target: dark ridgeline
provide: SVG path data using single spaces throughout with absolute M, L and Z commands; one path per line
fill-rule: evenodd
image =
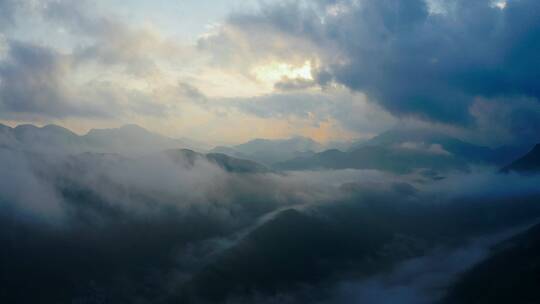
M 529 174 L 540 172 L 540 144 L 538 144 L 531 150 L 527 154 L 501 169 L 501 171 L 505 173 L 514 172 Z
M 540 293 L 538 289 L 540 285 L 540 224 L 497 246 L 493 249 L 490 257 L 486 260 L 481 262 L 472 269 L 464 274 L 450 291 L 443 303 L 448 304 L 497 304 L 518 303 L 523 304 L 540 303 Z
M 369 140 L 352 145 L 349 150 L 343 151 L 333 149 L 309 155 L 305 155 L 274 164 L 274 167 L 284 170 L 342 169 L 350 168 L 361 169 L 372 169 L 400 173 L 409 173 L 420 168 L 427 168 L 441 172 L 454 171 L 466 172 L 470 170 L 471 165 L 496 166 L 501 166 L 517 158 L 530 148 L 528 145 L 504 146 L 492 148 L 476 145 L 439 132 L 414 129 L 399 129 L 395 128 L 381 134 Z M 418 144 L 418 148 L 413 147 Z

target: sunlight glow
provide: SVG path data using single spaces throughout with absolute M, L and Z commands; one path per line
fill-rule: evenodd
M 507 4 L 507 1 L 501 0 L 503 1 L 494 1 L 492 5 L 495 7 L 496 7 L 502 10 L 506 8 Z
M 274 83 L 279 81 L 285 78 L 290 79 L 296 79 L 313 80 L 312 73 L 312 67 L 310 61 L 305 61 L 302 66 L 296 66 L 286 63 L 280 62 L 276 62 L 266 65 L 257 67 L 253 71 L 253 73 L 258 80 L 263 82 Z

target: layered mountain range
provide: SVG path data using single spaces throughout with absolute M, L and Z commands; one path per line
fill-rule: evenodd
M 14 128 L 0 124 L 0 146 L 26 151 L 53 153 L 67 153 L 74 154 L 86 152 L 107 153 L 117 153 L 126 155 L 139 156 L 149 153 L 158 152 L 169 149 L 178 149 L 183 148 L 201 151 L 206 150 L 207 146 L 188 139 L 174 139 L 151 132 L 136 125 L 126 125 L 119 128 L 107 129 L 92 129 L 87 134 L 79 135 L 65 128 L 55 125 L 47 125 L 43 127 L 37 127 L 33 125 L 20 125 Z
M 432 132 L 418 133 L 393 130 L 345 150 L 323 150 L 323 146 L 303 137 L 286 140 L 256 140 L 231 148 L 230 154 L 185 149 L 183 141 L 161 136 L 135 126 L 91 131 L 81 136 L 57 126 L 36 127 L 27 125 L 14 128 L 0 126 L 0 167 L 9 174 L 0 175 L 0 241 L 3 246 L 0 256 L 0 299 L 7 303 L 332 303 L 424 303 L 428 304 L 511 303 L 537 303 L 539 230 L 537 224 L 540 217 L 540 190 L 538 186 L 538 146 L 520 153 L 522 147 L 485 148 Z M 485 166 L 490 170 L 469 173 L 474 166 Z M 534 227 L 517 231 L 515 227 Z

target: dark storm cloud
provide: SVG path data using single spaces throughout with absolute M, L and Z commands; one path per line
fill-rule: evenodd
M 494 7 L 491 1 L 456 1 L 454 9 L 444 14 L 429 14 L 427 5 L 423 0 L 404 2 L 393 1 L 363 1 L 358 9 L 337 18 L 329 20 L 325 32 L 332 33 L 330 39 L 341 46 L 350 63 L 343 66 L 332 66 L 335 79 L 355 89 L 367 91 L 394 114 L 417 114 L 441 121 L 466 121 L 468 117 L 468 107 L 475 95 L 500 96 L 524 95 L 538 98 L 540 93 L 534 79 L 538 79 L 539 54 L 533 51 L 540 41 L 539 3 L 535 1 L 510 1 L 504 10 Z
M 317 47 L 321 63 L 319 81 L 325 84 L 332 80 L 355 90 L 366 92 L 371 99 L 379 103 L 396 116 L 405 117 L 411 116 L 432 121 L 470 126 L 474 121 L 469 111 L 476 97 L 495 98 L 505 97 L 510 106 L 516 98 L 527 97 L 538 101 L 540 90 L 537 82 L 539 78 L 540 56 L 537 51 L 540 44 L 540 2 L 532 0 L 508 1 L 504 10 L 497 6 L 490 0 L 461 1 L 453 0 L 438 5 L 442 8 L 433 9 L 434 1 L 415 0 L 411 1 L 384 0 L 380 1 L 365 0 L 357 1 L 338 0 L 334 1 L 320 1 L 315 5 L 300 5 L 293 1 L 265 7 L 257 14 L 237 14 L 230 17 L 228 25 L 239 29 L 256 28 L 269 33 L 281 33 L 288 37 L 294 36 L 300 41 L 306 41 Z M 254 47 L 258 40 L 253 37 Z

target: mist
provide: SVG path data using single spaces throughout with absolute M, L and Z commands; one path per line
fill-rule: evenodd
M 41 296 L 51 301 L 112 302 L 120 301 L 144 303 L 169 302 L 278 303 L 352 303 L 430 303 L 442 297 L 458 276 L 489 255 L 489 247 L 516 233 L 517 226 L 529 225 L 540 216 L 540 207 L 534 203 L 540 195 L 539 176 L 500 173 L 491 167 L 479 167 L 471 172 L 454 171 L 441 176 L 422 169 L 405 174 L 359 169 L 284 171 L 269 169 L 254 163 L 182 150 L 150 152 L 141 156 L 88 152 L 18 150 L 10 148 L 0 148 L 0 163 L 5 170 L 0 183 L 2 241 L 6 246 L 1 259 L 10 280 L 3 279 L 2 293 L 10 300 L 25 302 Z M 23 291 L 36 282 L 42 282 L 38 292 L 30 294 Z M 282 270 L 265 279 L 258 278 L 275 267 Z M 213 277 L 213 269 L 228 269 L 218 277 Z M 290 264 L 276 266 L 281 259 L 290 259 Z M 69 286 L 60 291 L 57 286 Z

